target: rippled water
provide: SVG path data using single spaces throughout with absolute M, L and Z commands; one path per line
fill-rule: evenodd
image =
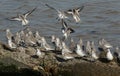
M 76 31 L 72 36 L 76 41 L 80 38 L 79 37 L 83 38 L 85 41 L 88 40 L 93 40 L 97 42 L 100 38 L 104 38 L 108 40 L 109 42 L 115 46 L 119 45 L 120 47 L 120 0 L 65 0 L 67 1 L 63 0 L 0 0 L 0 40 L 3 42 L 7 41 L 6 40 L 5 33 L 5 29 L 10 28 L 13 33 L 14 33 L 24 28 L 25 27 L 21 26 L 21 22 L 14 21 L 10 21 L 6 20 L 6 18 L 14 16 L 18 13 L 23 13 L 27 11 L 32 9 L 37 6 L 38 7 L 36 11 L 35 11 L 30 15 L 28 19 L 30 20 L 30 26 L 33 31 L 37 30 L 41 33 L 40 34 L 49 38 L 49 36 L 53 35 L 53 34 L 59 37 L 62 36 L 61 31 L 61 25 L 56 19 L 57 16 L 55 11 L 52 10 L 45 6 L 44 3 L 47 3 L 54 7 L 58 9 L 63 9 L 63 10 L 71 8 L 76 7 L 83 5 L 85 5 L 85 7 L 82 11 L 81 14 L 81 18 L 82 22 L 78 24 L 72 21 L 73 22 L 68 22 L 69 26 L 73 27 L 75 30 Z

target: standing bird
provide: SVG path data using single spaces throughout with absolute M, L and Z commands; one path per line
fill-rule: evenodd
M 97 55 L 97 51 L 95 47 L 94 41 L 92 41 L 91 44 L 91 58 L 92 56 L 93 60 L 96 60 L 100 57 Z
M 113 56 L 110 50 L 111 49 L 107 49 L 107 52 L 106 57 L 108 61 L 114 60 L 113 59 L 114 57 Z
M 66 13 L 71 14 L 76 22 L 80 22 L 80 12 L 83 10 L 84 6 L 83 6 L 81 7 L 80 7 L 72 9 L 67 10 Z
M 67 60 L 74 59 L 74 58 L 71 54 L 71 52 L 67 46 L 66 47 L 65 42 L 62 42 L 62 53 L 63 59 Z
M 82 57 L 86 56 L 85 52 L 84 52 L 79 44 L 77 44 L 77 48 L 76 50 L 77 56 L 78 54 L 81 58 Z
M 17 16 L 15 17 L 10 18 L 9 20 L 16 21 L 21 21 L 22 23 L 22 25 L 26 25 L 30 22 L 27 20 L 27 16 L 29 16 L 32 12 L 36 10 L 36 6 L 34 9 L 23 14 L 17 14 Z
M 13 35 L 10 30 L 11 29 L 6 29 L 6 35 L 7 39 L 12 39 Z
M 64 39 L 67 39 L 70 34 L 75 32 L 70 26 L 69 28 L 67 24 L 62 18 L 62 28 L 61 28 L 63 35 Z

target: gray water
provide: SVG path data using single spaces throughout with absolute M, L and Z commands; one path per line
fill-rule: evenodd
M 66 22 L 70 25 L 69 26 L 74 28 L 76 32 L 72 34 L 72 36 L 76 41 L 80 38 L 79 37 L 83 38 L 83 40 L 93 40 L 97 42 L 99 39 L 104 38 L 109 41 L 112 45 L 116 46 L 120 46 L 120 0 L 0 0 L 0 39 L 2 42 L 6 42 L 5 30 L 8 28 L 10 28 L 13 33 L 15 33 L 20 30 L 24 28 L 21 24 L 21 22 L 14 21 L 10 21 L 5 18 L 16 16 L 17 13 L 24 13 L 34 8 L 35 7 L 37 7 L 37 10 L 32 13 L 28 18 L 28 19 L 30 22 L 30 28 L 34 31 L 39 31 L 42 36 L 48 37 L 49 40 L 50 38 L 50 36 L 54 34 L 55 35 L 59 37 L 63 36 L 62 35 L 61 30 L 61 24 L 56 20 L 57 14 L 55 11 L 50 9 L 43 4 L 47 3 L 57 9 L 60 9 L 65 10 L 71 8 L 78 7 L 82 5 L 85 5 L 85 8 L 82 10 L 81 15 L 81 23 L 77 24 L 76 24 L 73 19 L 72 22 Z

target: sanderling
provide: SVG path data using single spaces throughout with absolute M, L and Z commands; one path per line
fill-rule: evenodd
M 111 61 L 112 60 L 113 60 L 114 57 L 113 56 L 109 48 L 108 47 L 106 56 L 107 60 Z
M 72 53 L 72 52 L 65 43 L 66 42 L 62 42 L 62 48 L 63 52 L 61 53 L 67 52 L 68 53 Z
M 94 42 L 93 40 L 91 43 L 91 57 L 96 60 L 97 59 L 100 57 L 98 56 L 97 53 Z
M 19 33 L 17 32 L 14 37 L 14 38 L 15 43 L 18 47 L 21 41 L 21 38 Z
M 74 42 L 73 38 L 71 38 L 69 46 L 71 51 L 75 52 L 76 47 L 76 43 Z
M 73 17 L 76 22 L 80 22 L 80 18 L 79 15 L 80 17 L 80 12 L 83 10 L 84 6 L 80 7 L 72 9 L 67 10 L 66 13 L 71 14 L 72 14 Z
M 56 39 L 55 35 L 52 35 L 51 37 L 51 41 L 54 45 L 56 40 Z
M 115 55 L 120 61 L 120 50 L 118 46 L 115 48 L 114 56 Z
M 82 57 L 86 56 L 85 52 L 84 52 L 79 44 L 77 44 L 76 53 L 78 55 L 81 57 Z
M 62 28 L 61 29 L 65 40 L 66 39 L 67 39 L 70 34 L 75 32 L 70 26 L 69 28 L 67 24 L 62 18 Z
M 8 40 L 8 44 L 10 48 L 17 48 L 16 44 L 11 41 L 13 40 L 9 39 Z
M 30 22 L 27 20 L 27 16 L 29 16 L 32 12 L 36 10 L 36 6 L 34 9 L 23 14 L 19 14 L 15 17 L 10 18 L 9 20 L 20 21 L 22 22 L 22 25 L 26 25 Z
M 65 60 L 73 59 L 74 57 L 70 54 L 72 53 L 69 49 L 65 44 L 65 42 L 62 42 L 62 55 Z
M 109 48 L 107 49 L 112 48 L 112 45 L 104 39 L 100 39 L 102 40 L 99 40 L 99 46 L 104 49 L 106 49 Z
M 85 44 L 84 46 L 83 41 L 81 37 L 78 42 L 80 43 L 77 43 L 81 45 L 79 46 L 83 49 L 81 50 L 85 50 Z
M 41 38 L 41 37 L 38 31 L 36 31 L 35 34 L 35 36 L 34 36 L 36 40 L 36 43 L 39 45 L 37 46 L 41 46 L 42 41 Z
M 10 39 L 11 40 L 13 36 L 13 35 L 10 30 L 11 29 L 6 29 L 6 35 L 7 39 Z
M 60 40 L 57 36 L 55 42 L 55 49 L 57 50 L 61 50 L 62 49 L 62 45 Z
M 47 4 L 45 4 L 46 6 L 56 11 L 57 11 L 58 15 L 58 18 L 56 19 L 60 20 L 63 19 L 68 18 L 65 13 L 66 12 L 58 10 L 51 6 Z
M 42 43 L 42 47 L 44 47 L 46 51 L 53 50 L 54 50 L 46 41 L 44 37 L 41 37 Z
M 89 56 L 91 54 L 91 50 L 90 41 L 87 41 L 86 48 L 86 52 Z
M 65 53 L 61 56 L 63 56 L 63 59 L 68 60 L 74 59 L 74 58 L 71 54 L 67 53 Z
M 42 57 L 46 54 L 42 52 L 41 53 L 40 49 L 37 48 L 36 51 L 36 55 L 40 58 L 44 58 Z

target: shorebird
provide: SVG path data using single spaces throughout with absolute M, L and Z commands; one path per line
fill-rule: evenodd
M 41 37 L 42 43 L 42 47 L 44 47 L 46 51 L 50 50 L 54 50 L 46 41 L 44 37 Z
M 35 36 L 34 36 L 36 40 L 36 43 L 39 45 L 37 46 L 41 46 L 42 42 L 41 37 L 38 31 L 36 31 L 35 34 Z
M 66 12 L 58 10 L 51 6 L 47 4 L 44 4 L 51 9 L 55 10 L 55 12 L 56 10 L 58 14 L 58 18 L 57 19 L 59 20 L 68 18 L 65 13 Z
M 111 49 L 107 49 L 107 53 L 106 56 L 107 60 L 111 61 L 111 59 L 112 61 L 114 57 L 113 56 L 110 50 Z
M 51 42 L 55 45 L 56 38 L 55 35 L 52 35 L 51 38 Z
M 7 39 L 10 39 L 11 40 L 13 36 L 13 35 L 10 30 L 11 29 L 6 29 L 6 35 Z
M 104 39 L 100 39 L 102 40 L 99 40 L 99 46 L 104 49 L 108 49 L 113 47 L 111 44 Z
M 91 43 L 91 57 L 95 60 L 96 60 L 100 57 L 97 55 L 97 53 L 94 42 L 93 40 Z
M 73 38 L 71 38 L 69 46 L 71 51 L 75 52 L 76 47 L 76 43 L 74 42 Z
M 69 53 L 73 53 L 72 52 L 65 43 L 66 42 L 62 42 L 62 49 L 64 52 L 62 53 L 66 52 Z
M 67 39 L 70 34 L 75 32 L 70 26 L 69 28 L 67 24 L 62 18 L 62 28 L 61 28 L 63 35 L 64 39 Z
M 72 9 L 67 10 L 66 13 L 71 14 L 76 22 L 80 22 L 80 18 L 79 15 L 80 17 L 80 12 L 83 10 L 84 6 L 80 7 Z
M 42 52 L 41 53 L 40 49 L 36 49 L 36 55 L 40 58 L 44 58 L 42 57 L 46 54 Z
M 9 39 L 8 40 L 8 44 L 10 48 L 17 48 L 16 44 L 11 41 L 13 40 Z
M 57 37 L 55 41 L 55 47 L 57 50 L 61 50 L 62 49 L 62 45 L 60 39 Z
M 63 55 L 62 53 L 63 59 L 68 60 L 74 59 L 74 58 L 71 54 L 67 53 L 64 53 Z
M 85 46 L 84 46 L 82 38 L 80 38 L 78 42 L 80 43 L 77 43 L 81 45 L 79 46 L 83 49 L 81 50 L 85 50 Z
M 77 44 L 76 53 L 78 55 L 81 57 L 82 57 L 86 56 L 85 52 L 84 52 L 79 44 Z
M 14 37 L 14 41 L 17 46 L 19 46 L 21 41 L 21 38 L 19 33 L 17 32 Z
M 22 25 L 26 25 L 30 22 L 27 20 L 27 18 L 32 12 L 36 10 L 36 7 L 30 11 L 27 12 L 23 14 L 17 14 L 17 16 L 15 17 L 10 18 L 9 20 L 16 21 L 21 21 L 22 23 Z
M 86 52 L 89 56 L 91 54 L 91 50 L 90 41 L 87 41 L 86 48 Z
M 65 44 L 66 43 L 62 42 L 62 53 L 63 59 L 67 60 L 75 58 L 70 54 L 72 53 L 69 49 Z
M 116 57 L 120 60 L 120 50 L 118 46 L 115 48 L 115 52 L 114 53 Z

